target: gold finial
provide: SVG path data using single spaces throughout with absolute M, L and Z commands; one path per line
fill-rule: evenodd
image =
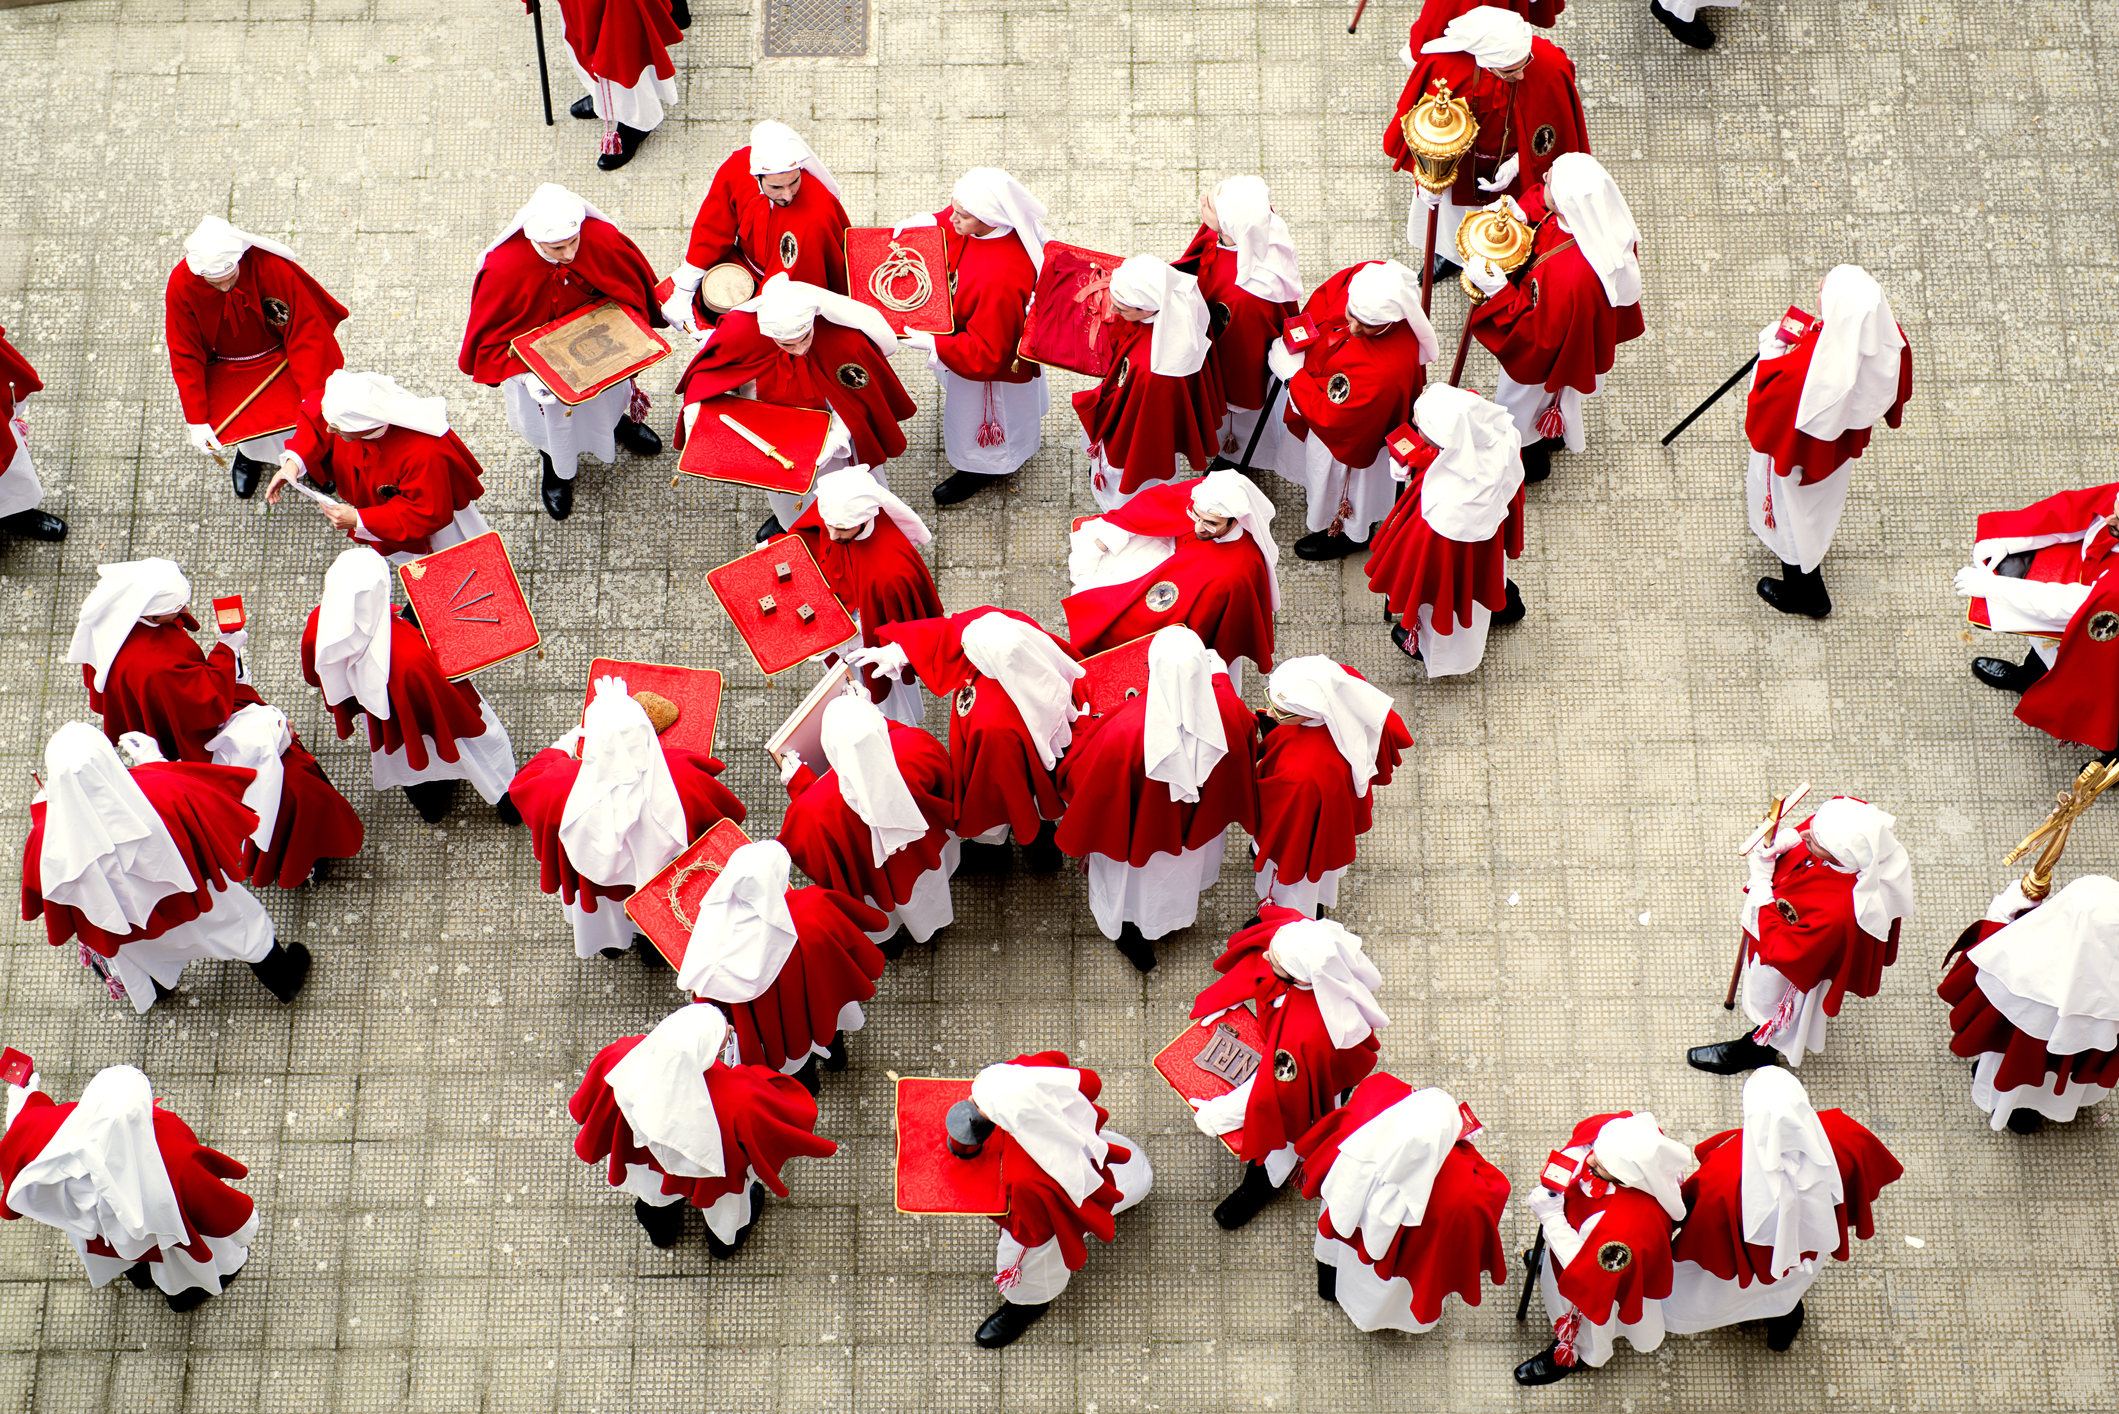
M 2051 891 L 2052 876 L 2066 846 L 2074 822 L 2105 789 L 2119 783 L 2119 763 L 2093 762 L 2083 768 L 2069 790 L 2057 793 L 2055 805 L 2045 821 L 2006 856 L 2004 864 L 2015 864 L 2034 848 L 2042 846 L 2036 861 L 2020 882 L 2023 893 L 2034 902 L 2043 900 Z
M 1415 179 L 1430 192 L 1444 192 L 1454 185 L 1461 159 L 1473 146 L 1479 128 L 1467 100 L 1452 95 L 1448 84 L 1442 83 L 1417 102 L 1401 121 L 1401 130 L 1415 161 Z

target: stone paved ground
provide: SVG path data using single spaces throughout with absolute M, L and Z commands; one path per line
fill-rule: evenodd
M 33 1051 L 61 1099 L 109 1062 L 139 1063 L 206 1138 L 246 1159 L 267 1227 L 230 1295 L 181 1319 L 122 1285 L 92 1293 L 56 1233 L 21 1223 L 0 1230 L 0 1409 L 1468 1409 L 2112 1409 L 2115 1240 L 2106 1113 L 2027 1140 L 1985 1129 L 1932 990 L 1935 959 L 2010 874 L 1998 861 L 2084 756 L 2026 730 L 1964 668 L 1974 651 L 1949 585 L 1977 512 L 2105 478 L 2115 297 L 2109 4 L 1921 1 L 1717 10 L 1722 43 L 1705 57 L 1676 47 L 1638 3 L 1580 3 L 1555 32 L 1577 58 L 1593 136 L 1646 230 L 1649 327 L 1591 410 L 1593 446 L 1532 493 L 1524 626 L 1501 633 L 1478 675 L 1432 686 L 1392 652 L 1356 569 L 1284 563 L 1283 652 L 1332 652 L 1392 688 L 1420 746 L 1388 791 L 1341 910 L 1384 969 L 1390 1069 L 1471 1101 L 1517 1186 L 1581 1114 L 1639 1104 L 1688 1141 L 1738 1122 L 1738 1085 L 1687 1070 L 1682 1048 L 1730 1034 L 1719 999 L 1741 871 L 1729 852 L 1770 788 L 1805 778 L 1897 811 L 1924 904 L 1880 998 L 1855 1003 L 1803 1080 L 1875 1127 L 1908 1165 L 1873 1242 L 1820 1281 L 1797 1348 L 1772 1357 L 1755 1331 L 1680 1339 L 1549 1391 L 1518 1394 L 1508 1369 L 1543 1342 L 1508 1319 L 1514 1288 L 1421 1338 L 1362 1337 L 1311 1295 L 1305 1205 L 1286 1200 L 1235 1236 L 1207 1216 L 1237 1171 L 1147 1070 L 1251 900 L 1234 872 L 1146 982 L 1093 933 L 1078 880 L 960 884 L 957 927 L 894 968 L 822 1110 L 840 1157 L 801 1166 L 737 1263 L 650 1250 L 621 1200 L 571 1156 L 563 1103 L 596 1048 L 664 1016 L 678 997 L 632 963 L 576 962 L 523 842 L 479 808 L 427 830 L 397 794 L 378 798 L 297 677 L 296 636 L 338 544 L 299 506 L 263 521 L 184 445 L 159 339 L 159 293 L 180 237 L 206 211 L 285 239 L 351 307 L 349 358 L 450 398 L 547 633 L 546 652 L 481 678 L 525 752 L 568 724 L 597 651 L 724 667 L 729 777 L 769 833 L 781 811 L 760 739 L 807 686 L 754 673 L 701 583 L 764 514 L 756 495 L 668 482 L 668 461 L 585 472 L 581 509 L 561 528 L 536 510 L 534 461 L 454 364 L 474 257 L 538 180 L 568 182 L 622 222 L 667 270 L 712 170 L 760 115 L 795 123 L 841 177 L 857 222 L 935 208 L 964 166 L 1001 162 L 1049 200 L 1064 238 L 1172 255 L 1191 232 L 1196 192 L 1226 174 L 1264 171 L 1315 279 L 1402 246 L 1407 179 L 1388 177 L 1374 144 L 1397 88 L 1408 0 L 1382 0 L 1350 39 L 1343 5 L 1023 0 L 1001 7 L 878 5 L 875 64 L 756 66 L 756 16 L 703 3 L 678 60 L 685 102 L 624 174 L 597 175 L 585 125 L 540 126 L 526 20 L 500 0 L 444 8 L 385 0 L 81 0 L 0 15 L 0 136 L 11 172 L 0 228 L 0 317 L 52 386 L 30 404 L 34 447 L 72 539 L 0 551 L 0 751 L 13 775 L 12 849 L 44 737 L 86 705 L 60 654 L 97 561 L 173 555 L 204 595 L 246 592 L 259 674 L 368 818 L 369 851 L 325 886 L 265 901 L 319 956 L 309 991 L 283 1011 L 235 968 L 207 965 L 143 1022 L 114 1007 L 28 925 L 3 950 L 6 1039 Z M 953 1074 L 1049 1045 L 1103 1071 L 1116 1124 L 1151 1147 L 1159 1184 L 1041 1326 L 1002 1356 L 969 1343 L 991 1303 L 989 1227 L 893 1211 L 888 1072 Z M 1839 608 L 1825 625 L 1779 620 L 1750 591 L 1770 563 L 1743 527 L 1739 414 L 1726 405 L 1667 452 L 1654 439 L 1752 350 L 1754 330 L 1840 259 L 1865 263 L 1888 289 L 1918 358 L 1913 409 L 1863 460 L 1829 575 Z M 934 562 L 949 604 L 1011 603 L 1057 621 L 1064 524 L 1090 505 L 1059 398 L 1044 452 L 1008 490 L 939 516 Z M 941 470 L 931 405 L 894 477 L 918 498 Z M 2113 866 L 2110 814 L 2080 829 L 2067 872 Z M 1453 339 L 1464 300 L 1445 292 L 1436 323 Z

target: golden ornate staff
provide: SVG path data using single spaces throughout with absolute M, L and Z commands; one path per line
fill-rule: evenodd
M 2056 803 L 2045 821 L 2007 855 L 2004 864 L 2015 864 L 2036 846 L 2042 846 L 2035 862 L 2020 880 L 2021 891 L 2035 903 L 2044 900 L 2051 892 L 2052 874 L 2064 851 L 2074 822 L 2104 790 L 2119 783 L 2119 761 L 2108 763 L 2097 761 L 2083 767 L 2069 790 L 2057 794 Z
M 1467 100 L 1452 95 L 1448 84 L 1442 83 L 1416 103 L 1401 121 L 1401 131 L 1415 162 L 1414 177 L 1422 188 L 1437 195 L 1448 192 L 1456 182 L 1460 162 L 1475 144 L 1478 128 Z M 1434 258 L 1438 235 L 1439 206 L 1429 208 L 1426 225 L 1425 256 L 1422 268 L 1422 313 L 1430 312 Z

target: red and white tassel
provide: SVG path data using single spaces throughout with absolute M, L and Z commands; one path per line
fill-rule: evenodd
M 650 398 L 635 379 L 632 385 L 632 391 L 626 414 L 627 419 L 636 423 L 644 424 L 652 403 Z
M 1557 400 L 1542 412 L 1535 425 L 1541 437 L 1548 440 L 1563 438 L 1565 430 L 1565 421 Z
M 1770 1037 L 1778 1034 L 1795 1020 L 1798 1000 L 1807 994 L 1791 987 L 1784 991 L 1772 1017 L 1754 1032 L 1752 1038 L 1757 1044 L 1771 1044 Z
M 987 382 L 984 389 L 984 417 L 977 431 L 976 444 L 982 447 L 998 447 L 1004 445 L 1007 436 L 1001 421 L 995 384 Z
M 615 155 L 623 152 L 623 144 L 614 119 L 606 117 L 604 124 L 604 132 L 600 145 L 600 154 Z M 609 81 L 599 77 L 597 84 L 601 99 L 600 107 L 603 113 L 610 114 L 615 111 Z
M 1555 1363 L 1565 1368 L 1574 1368 L 1578 1362 L 1577 1344 L 1582 1318 L 1580 1312 L 1570 1308 L 1568 1313 L 1554 1322 L 1555 1341 L 1554 1354 Z

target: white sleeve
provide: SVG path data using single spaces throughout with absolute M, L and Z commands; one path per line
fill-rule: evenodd
M 2091 594 L 2093 585 L 2061 584 L 2010 578 L 1997 575 L 1984 587 L 1992 618 L 1992 608 L 1999 605 L 2012 613 L 2008 631 L 2025 632 L 2018 624 L 2031 625 L 2031 631 L 2061 632 Z
M 1233 1132 L 1242 1127 L 1249 1099 L 1257 1077 L 1255 1071 L 1253 1076 L 1227 1094 L 1205 1102 L 1193 1113 L 1194 1122 L 1202 1133 L 1217 1136 Z

